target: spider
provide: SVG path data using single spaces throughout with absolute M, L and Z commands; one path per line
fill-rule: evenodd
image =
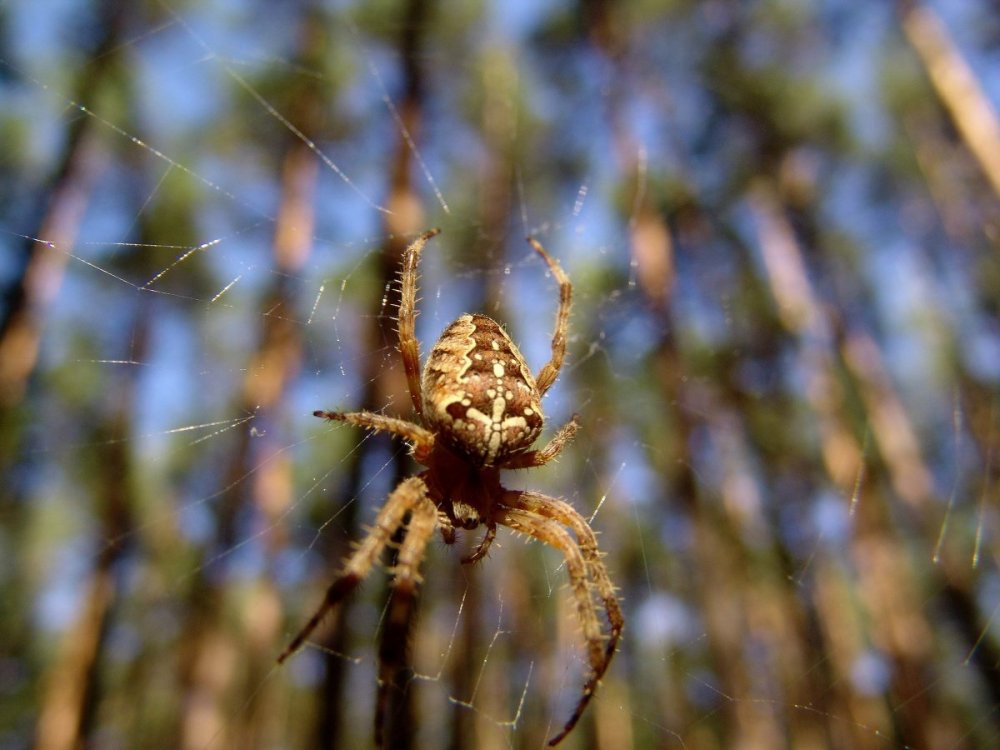
M 545 422 L 540 401 L 556 379 L 564 359 L 572 286 L 561 267 L 534 238 L 527 239 L 559 283 L 560 298 L 549 360 L 535 377 L 514 342 L 497 322 L 482 314 L 463 314 L 448 326 L 431 350 L 421 380 L 415 327 L 418 266 L 422 249 L 440 230 L 431 228 L 405 249 L 402 264 L 402 290 L 398 326 L 400 350 L 417 421 L 409 421 L 371 412 L 316 411 L 313 416 L 395 434 L 409 443 L 414 459 L 427 468 L 401 482 L 388 497 L 369 532 L 345 562 L 342 573 L 328 586 L 323 602 L 278 658 L 279 665 L 300 649 L 323 619 L 363 581 L 397 531 L 406 527 L 392 572 L 394 579 L 380 654 L 375 723 L 375 744 L 381 746 L 388 685 L 405 663 L 405 644 L 420 576 L 418 568 L 430 539 L 438 528 L 446 544 L 455 543 L 457 530 L 486 526 L 483 538 L 462 563 L 474 563 L 485 556 L 501 525 L 557 548 L 563 554 L 586 647 L 589 666 L 579 700 L 565 725 L 547 744 L 555 747 L 576 725 L 613 657 L 625 622 L 593 531 L 585 520 L 568 502 L 535 492 L 508 490 L 501 485 L 500 470 L 539 467 L 555 459 L 578 429 L 576 415 L 540 449 L 531 449 Z M 602 606 L 610 629 L 604 633 L 596 602 Z

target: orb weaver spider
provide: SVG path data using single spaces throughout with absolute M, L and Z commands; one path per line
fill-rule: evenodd
M 371 412 L 315 411 L 316 417 L 394 434 L 409 443 L 414 459 L 427 468 L 401 482 L 389 495 L 367 535 L 345 562 L 343 571 L 328 587 L 323 602 L 278 658 L 280 664 L 299 650 L 324 618 L 365 579 L 396 532 L 406 526 L 393 570 L 393 593 L 386 623 L 380 662 L 375 722 L 376 745 L 381 746 L 388 687 L 394 674 L 404 665 L 406 636 L 420 577 L 418 570 L 431 536 L 439 529 L 446 544 L 455 543 L 457 529 L 472 530 L 485 525 L 485 536 L 463 563 L 473 563 L 485 557 L 500 525 L 555 547 L 563 554 L 587 650 L 588 668 L 580 698 L 562 729 L 547 742 L 553 747 L 565 738 L 578 722 L 614 655 L 625 621 L 591 526 L 568 502 L 535 492 L 508 490 L 501 485 L 500 470 L 539 467 L 555 459 L 579 428 L 575 416 L 540 449 L 531 448 L 545 424 L 541 401 L 558 376 L 565 354 L 572 285 L 561 267 L 534 238 L 527 238 L 559 284 L 560 297 L 550 359 L 535 377 L 514 342 L 497 322 L 483 314 L 463 314 L 447 327 L 430 352 L 421 379 L 415 326 L 418 265 L 424 245 L 441 230 L 431 229 L 416 239 L 404 250 L 399 325 L 400 350 L 416 417 L 414 422 Z M 610 626 L 606 634 L 599 619 L 598 601 Z

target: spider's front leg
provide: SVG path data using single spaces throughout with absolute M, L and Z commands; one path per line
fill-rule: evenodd
M 406 515 L 417 503 L 427 499 L 427 486 L 419 477 L 412 477 L 403 481 L 391 494 L 377 515 L 374 526 L 345 564 L 343 572 L 328 587 L 322 603 L 277 659 L 278 664 L 283 663 L 303 646 L 325 617 L 364 580 L 396 530 L 402 525 Z
M 407 661 L 406 654 L 418 585 L 422 581 L 417 569 L 425 553 L 427 544 L 437 525 L 437 507 L 425 496 L 413 508 L 405 536 L 400 546 L 395 565 L 392 569 L 394 580 L 379 650 L 378 665 L 378 686 L 375 717 L 375 747 L 382 747 L 385 726 L 392 690 L 402 692 L 406 686 L 399 681 Z M 390 745 L 396 744 L 391 729 L 389 733 Z
M 564 556 L 577 611 L 587 648 L 589 668 L 580 699 L 562 730 L 548 741 L 550 747 L 557 745 L 572 731 L 589 703 L 614 654 L 624 626 L 624 619 L 614 589 L 603 564 L 594 533 L 584 518 L 566 502 L 537 493 L 507 491 L 498 507 L 497 522 L 522 532 L 560 550 Z M 603 603 L 610 628 L 609 635 L 604 634 L 593 598 L 594 591 Z M 576 537 L 575 543 L 564 527 L 569 527 Z

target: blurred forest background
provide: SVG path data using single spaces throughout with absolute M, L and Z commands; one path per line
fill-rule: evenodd
M 567 498 L 593 523 L 628 617 L 620 651 L 567 748 L 984 748 L 1000 746 L 1000 518 L 998 512 L 1000 337 L 1000 16 L 989 0 L 902 2 L 760 0 L 247 2 L 6 0 L 0 13 L 0 748 L 350 748 L 371 746 L 378 634 L 388 592 L 385 567 L 374 572 L 330 626 L 281 669 L 275 661 L 391 488 L 415 468 L 400 443 L 311 418 L 314 408 L 371 409 L 410 416 L 395 332 L 400 251 L 415 234 L 437 224 L 445 230 L 425 250 L 418 329 L 424 352 L 457 313 L 480 310 L 503 320 L 535 369 L 547 358 L 557 286 L 523 238 L 531 232 L 560 260 L 576 286 L 567 365 L 546 402 L 551 430 L 579 412 L 582 432 L 558 463 L 504 481 Z M 410 653 L 388 726 L 392 748 L 538 748 L 565 719 L 581 688 L 583 655 L 559 553 L 501 531 L 490 557 L 474 567 L 459 565 L 464 546 L 431 545 Z

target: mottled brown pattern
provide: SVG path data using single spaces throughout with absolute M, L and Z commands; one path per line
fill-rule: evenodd
M 611 661 L 625 623 L 613 585 L 602 562 L 595 535 L 584 518 L 565 501 L 532 492 L 507 490 L 500 482 L 502 469 L 525 469 L 545 465 L 556 459 L 579 428 L 575 417 L 560 428 L 542 448 L 531 449 L 545 422 L 540 400 L 555 381 L 563 363 L 572 292 L 571 283 L 559 265 L 536 240 L 528 239 L 559 285 L 559 301 L 549 360 L 534 377 L 519 350 L 499 324 L 485 315 L 462 315 L 447 328 L 430 353 L 421 380 L 418 342 L 415 337 L 418 266 L 423 246 L 440 231 L 433 229 L 418 237 L 404 252 L 399 325 L 400 349 L 416 419 L 409 421 L 371 412 L 315 411 L 317 417 L 395 434 L 409 443 L 415 460 L 427 468 L 399 484 L 378 514 L 375 525 L 347 561 L 344 572 L 329 586 L 324 601 L 279 657 L 281 663 L 303 646 L 316 627 L 366 576 L 393 535 L 406 523 L 407 529 L 396 558 L 394 590 L 380 650 L 375 739 L 380 746 L 389 690 L 406 659 L 405 642 L 419 578 L 418 567 L 434 528 L 439 529 L 446 545 L 455 543 L 458 531 L 486 527 L 482 541 L 461 562 L 471 564 L 485 557 L 501 524 L 561 550 L 587 649 L 588 667 L 578 701 L 565 724 L 548 742 L 549 747 L 557 745 L 575 728 Z M 607 619 L 607 632 L 600 621 L 601 609 Z
M 536 382 L 517 346 L 497 322 L 482 314 L 466 315 L 460 317 L 447 328 L 429 355 L 424 373 L 424 414 L 430 428 L 448 439 L 449 444 L 481 465 L 493 465 L 511 455 L 529 448 L 541 432 L 544 420 Z

